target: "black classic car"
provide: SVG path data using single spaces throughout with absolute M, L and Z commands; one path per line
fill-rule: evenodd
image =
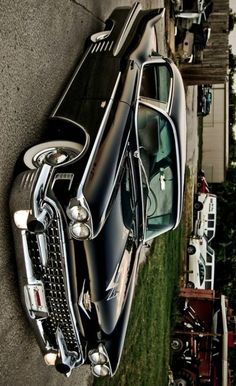
M 69 377 L 71 370 L 89 362 L 94 376 L 114 375 L 119 364 L 125 337 L 138 268 L 141 247 L 146 241 L 176 227 L 180 220 L 182 206 L 186 149 L 186 119 L 184 86 L 179 72 L 173 61 L 159 56 L 155 26 L 163 17 L 164 9 L 142 10 L 139 3 L 135 3 L 132 8 L 122 7 L 114 10 L 107 21 L 105 30 L 93 35 L 86 43 L 86 49 L 66 89 L 48 120 L 48 126 L 43 141 L 24 152 L 17 165 L 19 173 L 16 177 L 12 189 L 10 202 L 22 300 L 28 318 L 34 330 L 46 363 L 55 366 L 58 371 Z

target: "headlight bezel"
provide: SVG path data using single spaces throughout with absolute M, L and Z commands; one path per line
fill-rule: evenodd
M 88 225 L 89 224 L 87 224 L 83 222 L 72 222 L 70 225 L 70 230 L 71 236 L 75 239 L 80 240 L 84 240 L 89 239 L 91 235 L 91 231 Z M 74 232 L 77 231 L 78 233 Z M 80 231 L 81 233 L 78 232 Z M 83 233 L 84 231 L 84 235 Z
M 69 228 L 70 234 L 73 239 L 84 241 L 84 240 L 92 238 L 92 220 L 90 210 L 88 205 L 84 197 L 79 198 L 75 198 L 71 199 L 68 206 L 66 211 L 67 215 L 70 220 Z
M 92 374 L 96 377 L 104 377 L 110 375 L 111 375 L 111 368 L 109 358 L 106 349 L 102 343 L 100 343 L 97 348 L 93 349 L 88 352 L 88 357 L 91 363 L 91 368 Z

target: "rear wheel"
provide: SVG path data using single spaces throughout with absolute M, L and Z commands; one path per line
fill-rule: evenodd
M 183 341 L 179 338 L 173 338 L 171 342 L 171 349 L 175 352 L 179 352 L 183 350 L 184 345 Z
M 195 386 L 195 383 L 190 373 L 187 371 L 183 369 L 176 373 L 175 378 L 174 385 L 177 386 Z
M 194 283 L 190 281 L 189 280 L 186 284 L 187 289 L 188 288 L 193 288 L 191 289 L 195 288 Z
M 187 248 L 187 253 L 190 255 L 192 255 L 196 253 L 196 249 L 194 245 L 189 244 Z
M 194 204 L 194 209 L 198 211 L 202 210 L 203 209 L 203 205 L 202 202 L 198 201 L 197 200 Z
M 38 144 L 32 147 L 26 151 L 23 157 L 24 164 L 30 169 L 34 169 L 40 167 L 44 163 L 54 166 L 61 164 L 66 164 L 72 161 L 79 156 L 83 149 L 82 145 L 75 142 L 69 141 L 64 141 L 54 140 L 56 141 L 51 141 Z

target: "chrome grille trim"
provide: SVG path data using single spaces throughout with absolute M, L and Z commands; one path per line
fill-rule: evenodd
M 65 247 L 64 235 L 62 229 L 62 221 L 59 212 L 54 203 L 50 202 L 50 205 L 54 207 L 54 215 L 50 222 L 49 226 L 45 233 L 47 249 L 47 261 L 44 266 L 40 254 L 40 248 L 44 246 L 39 245 L 40 239 L 33 233 L 27 232 L 27 243 L 30 257 L 32 264 L 33 272 L 35 277 L 43 282 L 45 293 L 46 301 L 49 313 L 49 317 L 41 321 L 45 337 L 49 342 L 50 345 L 57 349 L 56 332 L 58 328 L 62 331 L 68 350 L 77 352 L 79 356 L 76 366 L 80 365 L 84 363 L 84 359 L 80 341 L 79 333 L 76 326 L 76 321 L 70 295 L 69 286 L 69 279 L 67 263 L 67 255 Z

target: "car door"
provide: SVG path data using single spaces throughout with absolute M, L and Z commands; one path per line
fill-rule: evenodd
M 143 200 L 144 238 L 146 240 L 150 239 L 174 227 L 175 226 L 178 201 L 179 159 L 176 134 L 174 125 L 168 115 L 168 112 L 171 99 L 172 75 L 167 63 L 162 60 L 144 64 L 140 80 L 139 96 L 136 107 L 136 125 L 137 153 L 140 163 L 140 177 Z

